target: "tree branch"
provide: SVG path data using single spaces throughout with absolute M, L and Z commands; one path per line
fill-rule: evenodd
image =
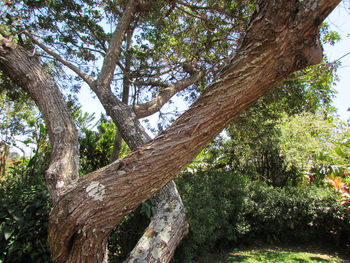
M 98 86 L 103 86 L 108 87 L 112 80 L 115 68 L 117 64 L 119 53 L 120 55 L 121 46 L 126 32 L 130 24 L 137 9 L 138 4 L 139 0 L 129 0 L 126 8 L 120 20 L 116 29 L 112 35 L 110 42 L 110 45 L 105 56 L 102 68 L 97 80 Z
M 234 16 L 231 14 L 230 14 L 221 8 L 212 6 L 200 6 L 192 4 L 190 4 L 180 0 L 176 0 L 175 2 L 187 7 L 194 10 L 206 10 L 204 11 L 210 10 L 215 11 L 228 17 L 235 19 L 239 19 L 239 18 Z
M 156 212 L 145 232 L 131 252 L 128 258 L 124 263 L 141 262 L 139 261 L 150 262 L 156 262 L 159 260 L 162 262 L 170 262 L 170 261 L 177 246 L 182 239 L 188 232 L 189 225 L 186 221 L 185 209 L 180 196 L 176 188 L 175 182 L 171 181 L 157 193 L 153 197 L 156 202 Z M 168 235 L 169 239 L 164 240 Z M 153 252 L 157 250 L 157 254 Z
M 62 57 L 46 46 L 36 38 L 29 32 L 26 30 L 24 30 L 20 33 L 22 33 L 29 37 L 31 40 L 48 54 L 50 55 L 69 68 L 79 76 L 89 85 L 91 85 L 93 82 L 93 78 L 89 75 Z
M 195 83 L 201 79 L 206 73 L 207 72 L 201 71 L 197 71 L 197 72 L 188 78 L 181 80 L 174 84 L 170 85 L 161 92 L 160 95 L 153 99 L 153 100 L 146 103 L 133 106 L 133 109 L 138 119 L 139 118 L 143 118 L 151 115 L 156 112 L 160 110 L 163 105 L 173 96 L 178 92 Z

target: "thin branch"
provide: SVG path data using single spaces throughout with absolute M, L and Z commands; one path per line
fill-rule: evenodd
M 141 81 L 133 81 L 132 83 L 137 86 L 144 86 L 142 87 L 146 86 L 157 87 L 161 87 L 165 88 L 168 87 L 168 84 L 164 83 L 166 82 L 160 81 L 151 81 L 153 80 L 148 81 L 144 81 L 140 80 Z
M 89 23 L 87 23 L 86 26 L 89 30 L 91 34 L 95 39 L 96 40 L 98 41 L 102 48 L 105 53 L 107 49 L 105 45 L 105 42 L 98 37 L 95 31 L 95 29 L 94 31 L 91 27 L 91 24 Z M 81 16 L 83 16 L 80 11 L 78 11 Z M 68 25 L 69 27 L 69 24 Z
M 135 105 L 134 104 L 133 109 L 138 119 L 139 118 L 143 118 L 149 116 L 158 111 L 159 111 L 162 106 L 173 96 L 178 92 L 195 83 L 201 79 L 207 72 L 202 71 L 198 71 L 198 72 L 194 74 L 188 78 L 181 80 L 174 84 L 169 85 L 169 86 L 162 91 L 159 96 L 148 102 L 143 104 Z
M 40 41 L 31 34 L 26 30 L 23 30 L 21 33 L 25 34 L 27 36 L 37 45 L 47 53 L 69 68 L 82 78 L 88 85 L 91 85 L 93 82 L 94 81 L 92 77 L 68 61 L 46 46 Z
M 350 52 L 349 52 L 345 54 L 340 57 L 332 62 L 333 63 L 334 63 L 341 60 L 342 59 L 347 56 L 350 55 Z
M 216 7 L 204 6 L 200 6 L 187 3 L 183 1 L 177 0 L 176 3 L 178 3 L 189 8 L 193 10 L 202 10 L 209 11 L 207 10 L 215 11 L 221 14 L 231 18 L 238 19 L 240 19 L 239 18 L 228 13 L 224 10 L 220 8 Z
M 208 20 L 198 15 L 193 14 L 185 10 L 185 9 L 178 6 L 177 7 L 177 8 L 186 14 L 193 17 L 198 19 L 201 20 L 209 22 L 208 21 Z

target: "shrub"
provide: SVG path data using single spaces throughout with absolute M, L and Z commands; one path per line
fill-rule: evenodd
M 309 242 L 315 240 L 320 240 L 340 245 L 349 245 L 350 235 L 350 228 L 349 215 L 344 207 L 340 203 L 335 192 L 330 189 L 311 187 L 274 188 L 263 183 L 249 180 L 247 176 L 232 172 L 210 170 L 194 173 L 185 173 L 177 179 L 178 187 L 184 202 L 190 227 L 190 231 L 178 248 L 176 252 L 175 262 L 190 262 L 193 257 L 219 249 L 225 249 L 241 243 L 250 243 L 260 240 L 272 243 L 283 242 L 292 240 Z M 27 166 L 18 166 L 13 173 L 13 177 L 0 185 L 0 262 L 51 262 L 47 241 L 48 218 L 50 206 L 47 190 L 43 177 L 44 165 L 32 159 Z M 111 235 L 109 244 L 112 262 L 120 262 L 133 247 L 150 220 L 152 203 L 147 205 L 127 216 Z
M 255 239 L 264 239 L 264 241 L 271 243 L 292 241 L 307 242 L 319 240 L 330 243 L 339 244 L 342 237 L 345 236 L 350 237 L 350 223 L 345 210 L 337 201 L 336 195 L 328 189 L 313 187 L 272 188 L 260 183 L 251 183 L 249 188 L 248 197 L 249 202 L 245 209 L 246 213 L 245 216 L 250 223 L 251 227 L 251 231 L 245 238 L 250 242 Z
M 242 212 L 243 212 L 242 206 L 244 205 L 248 182 L 247 178 L 240 176 L 232 176 L 227 173 L 210 171 L 206 172 L 200 171 L 193 174 L 189 173 L 185 173 L 177 181 L 178 186 L 184 203 L 190 227 L 190 231 L 188 235 L 182 243 L 182 253 L 189 255 L 206 252 L 215 248 L 219 242 L 220 245 L 228 245 L 238 240 L 249 229 L 249 225 L 245 225 Z
M 346 245 L 350 238 L 350 221 L 345 209 L 340 205 L 334 192 L 327 189 L 307 186 L 303 187 L 274 188 L 258 181 L 250 181 L 247 176 L 231 172 L 207 170 L 194 173 L 185 173 L 177 179 L 177 184 L 187 211 L 187 216 L 190 226 L 190 232 L 181 243 L 175 254 L 175 262 L 189 262 L 194 256 L 244 243 L 248 244 L 260 240 L 270 243 L 275 243 L 295 241 L 302 242 L 320 241 Z
M 46 263 L 51 262 L 48 244 L 47 243 L 47 232 L 50 207 L 47 189 L 43 177 L 37 176 L 25 176 L 25 175 L 11 178 L 1 184 L 0 189 L 0 262 L 14 262 L 18 263 L 22 262 L 26 262 Z M 16 172 L 20 173 L 18 168 Z

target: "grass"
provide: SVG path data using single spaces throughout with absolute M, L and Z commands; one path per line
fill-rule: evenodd
M 328 253 L 320 252 L 312 251 L 314 252 L 307 251 L 307 252 L 300 249 L 292 249 L 270 248 L 257 248 L 259 249 L 237 250 L 231 252 L 223 254 L 217 255 L 211 255 L 207 257 L 204 257 L 197 261 L 201 263 L 231 263 L 235 262 L 248 263 L 256 263 L 260 262 L 269 263 L 282 263 L 286 262 L 291 263 L 314 263 L 318 262 L 339 263 L 350 263 L 350 260 L 341 257 L 334 253 Z

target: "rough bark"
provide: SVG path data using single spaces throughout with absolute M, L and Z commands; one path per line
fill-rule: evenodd
M 123 41 L 126 32 L 129 27 L 135 13 L 140 5 L 142 1 L 134 0 L 130 0 L 127 5 L 120 20 L 116 29 L 111 38 L 110 45 L 104 58 L 104 62 L 98 79 L 98 86 L 109 86 L 113 77 L 114 73 L 115 65 L 116 67 L 118 61 L 118 57 L 120 53 L 121 45 Z
M 79 148 L 78 143 L 78 135 L 73 121 L 65 105 L 62 94 L 50 75 L 43 70 L 37 57 L 29 55 L 15 44 L 5 39 L 0 36 L 0 69 L 12 79 L 16 83 L 27 91 L 34 100 L 39 108 L 46 122 L 52 147 L 51 162 L 46 174 L 46 180 L 53 204 L 55 204 L 58 199 L 67 188 L 78 179 Z
M 38 59 L 30 57 L 26 52 L 16 45 L 9 42 L 4 39 L 2 42 L 1 57 L 6 60 L 6 66 L 1 65 L 1 69 L 19 84 L 26 89 L 37 103 L 46 121 L 49 120 L 48 125 L 50 133 L 50 137 L 53 147 L 53 159 L 50 168 L 53 167 L 57 170 L 57 162 L 60 166 L 61 170 L 52 175 L 51 169 L 48 170 L 49 182 L 51 185 L 51 179 L 54 180 L 52 187 L 48 188 L 54 193 L 53 199 L 55 203 L 59 195 L 56 192 L 61 190 L 60 182 L 65 179 L 73 177 L 69 182 L 65 183 L 63 190 L 67 190 L 70 187 L 74 187 L 74 176 L 77 171 L 78 146 L 76 130 L 69 114 L 67 110 L 62 96 L 57 86 L 52 80 L 51 76 L 42 71 Z M 176 245 L 180 241 L 187 231 L 188 225 L 185 220 L 184 208 L 180 197 L 177 191 L 174 182 L 154 196 L 157 202 L 156 213 L 150 224 L 143 239 L 149 239 L 153 242 L 148 251 L 151 255 L 164 251 L 164 258 L 163 262 L 168 262 L 175 251 Z M 132 130 L 127 132 L 135 134 L 128 138 L 129 142 L 135 150 L 137 143 L 140 146 L 150 139 L 146 133 L 136 129 L 131 124 Z M 99 250 L 96 250 L 96 254 L 92 262 L 106 262 L 106 251 L 107 235 L 99 241 Z M 168 247 L 163 243 L 158 244 L 159 240 L 148 236 L 149 231 L 154 231 L 155 226 L 159 236 L 165 236 L 170 234 L 172 238 L 171 242 L 172 246 Z M 82 254 L 71 254 L 69 262 L 82 262 Z M 46 89 L 47 96 L 43 100 L 40 98 Z M 177 208 L 169 211 L 164 209 L 171 206 Z M 20 61 L 21 69 L 16 65 Z M 16 68 L 10 68 L 9 65 L 13 65 Z M 75 156 L 71 154 L 73 148 Z M 69 131 L 74 131 L 73 136 Z M 28 78 L 19 77 L 24 75 Z M 64 115 L 58 117 L 56 114 Z M 52 102 L 51 99 L 58 100 Z M 155 246 L 156 250 L 151 249 Z M 141 250 L 136 249 L 137 253 Z M 145 249 L 142 253 L 146 253 Z
M 168 129 L 152 141 L 139 148 L 126 157 L 82 178 L 77 186 L 64 196 L 55 208 L 52 213 L 57 215 L 51 223 L 53 226 L 50 233 L 52 240 L 57 262 L 65 260 L 68 254 L 86 252 L 82 256 L 88 262 L 97 261 L 94 256 L 99 249 L 98 245 L 105 236 L 122 217 L 163 187 L 179 173 L 221 130 L 253 102 L 260 97 L 290 73 L 310 64 L 310 51 L 315 48 L 318 26 L 339 1 L 322 1 L 310 1 L 298 2 L 294 1 L 266 2 L 259 4 L 259 12 L 253 14 L 251 26 L 230 65 L 217 81 L 207 88 L 199 100 Z M 71 240 L 76 246 L 70 247 L 66 240 Z
M 153 197 L 156 202 L 156 209 L 155 214 L 152 218 L 150 224 L 130 255 L 126 262 L 138 262 L 138 260 L 142 260 L 156 258 L 158 262 L 169 262 L 174 254 L 177 245 L 188 232 L 188 224 L 186 221 L 184 206 L 180 196 L 173 181 L 171 181 L 167 186 L 163 188 L 157 193 Z M 150 141 L 150 138 L 145 131 L 137 128 L 141 126 L 134 115 L 129 115 L 127 119 L 131 120 L 139 125 L 135 126 L 123 126 L 128 135 L 125 140 L 132 150 L 136 150 L 135 145 L 139 144 L 140 146 Z M 118 116 L 115 109 L 119 108 L 116 105 L 109 110 L 114 118 Z M 163 237 L 171 237 L 171 240 L 164 240 Z M 153 236 L 149 234 L 153 232 Z M 126 130 L 130 128 L 133 130 Z M 168 209 L 172 207 L 175 209 Z M 153 260 L 148 261 L 152 262 Z
M 81 178 L 61 196 L 51 212 L 49 240 L 54 262 L 101 262 L 107 234 L 124 216 L 167 184 L 228 124 L 251 104 L 289 74 L 306 66 L 320 62 L 321 47 L 317 43 L 318 27 L 340 0 L 298 1 L 285 1 L 259 1 L 257 10 L 252 16 L 248 30 L 232 61 L 215 82 L 206 89 L 203 94 L 170 128 L 150 142 L 138 148 L 126 157 Z M 109 106 L 113 107 L 114 101 L 108 98 L 108 90 L 102 88 L 100 96 Z M 3 47 L 0 51 L 0 65 L 3 70 L 8 61 Z M 171 239 L 166 236 L 159 236 L 169 247 Z M 96 84 L 96 90 L 103 86 Z M 151 231 L 150 236 L 157 235 Z

